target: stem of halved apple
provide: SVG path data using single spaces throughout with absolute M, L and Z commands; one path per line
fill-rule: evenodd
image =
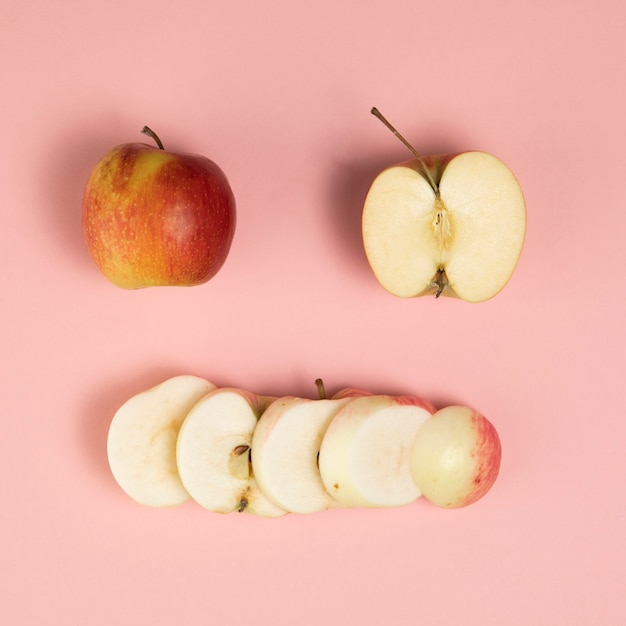
M 423 174 L 438 197 L 439 191 L 438 186 L 431 174 L 422 157 L 417 151 L 382 114 L 376 107 L 373 107 L 370 112 L 376 117 L 409 149 L 419 162 Z
M 152 138 L 155 142 L 160 150 L 164 150 L 164 147 L 160 139 L 156 133 L 151 129 L 147 126 L 144 126 L 141 132 L 146 135 Z

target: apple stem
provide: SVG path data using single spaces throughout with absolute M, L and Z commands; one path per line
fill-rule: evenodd
M 432 176 L 421 155 L 416 150 L 379 111 L 376 107 L 373 107 L 370 112 L 381 121 L 414 155 L 417 159 L 422 169 L 423 174 L 436 194 L 439 194 L 438 186 Z
M 315 380 L 315 384 L 316 384 L 319 396 L 319 399 L 322 400 L 326 399 L 326 396 L 324 384 L 322 379 L 320 378 L 319 378 Z
M 160 139 L 156 133 L 151 129 L 147 126 L 144 126 L 141 132 L 146 135 L 150 137 L 154 140 L 157 145 L 159 149 L 164 150 L 164 147 Z

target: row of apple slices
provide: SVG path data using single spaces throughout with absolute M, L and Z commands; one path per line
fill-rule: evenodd
M 205 508 L 220 513 L 247 512 L 266 517 L 277 517 L 289 513 L 311 513 L 336 507 L 386 507 L 407 505 L 422 495 L 437 505 L 453 509 L 476 501 L 488 491 L 498 475 L 501 453 L 500 442 L 493 424 L 469 407 L 453 406 L 436 411 L 430 403 L 415 396 L 379 395 L 356 389 L 345 389 L 327 399 L 318 380 L 319 400 L 290 396 L 278 398 L 263 396 L 238 388 L 219 388 L 201 377 L 181 374 L 132 397 L 119 408 L 110 425 L 107 444 L 109 464 L 116 482 L 134 501 L 151 506 L 175 506 L 191 498 Z

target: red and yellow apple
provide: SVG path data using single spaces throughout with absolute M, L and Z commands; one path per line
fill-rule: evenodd
M 225 262 L 234 236 L 236 221 L 236 207 L 234 195 L 223 171 L 212 160 L 200 155 L 166 151 L 157 136 L 147 127 L 142 130 L 156 141 L 157 146 L 140 143 L 127 143 L 115 147 L 96 164 L 87 182 L 82 208 L 82 230 L 87 247 L 97 267 L 114 284 L 127 290 L 153 286 L 190 286 L 204 283 L 214 276 Z

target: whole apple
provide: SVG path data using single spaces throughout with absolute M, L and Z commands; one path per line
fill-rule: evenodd
M 154 132 L 145 126 L 142 132 L 155 139 L 157 146 L 140 143 L 123 144 L 114 148 L 97 163 L 88 180 L 82 206 L 82 231 L 88 249 L 95 263 L 106 278 L 119 287 L 133 289 L 155 286 L 191 286 L 205 283 L 219 271 L 228 256 L 234 235 L 236 223 L 236 205 L 234 196 L 225 174 L 214 162 L 200 155 L 166 151 Z

